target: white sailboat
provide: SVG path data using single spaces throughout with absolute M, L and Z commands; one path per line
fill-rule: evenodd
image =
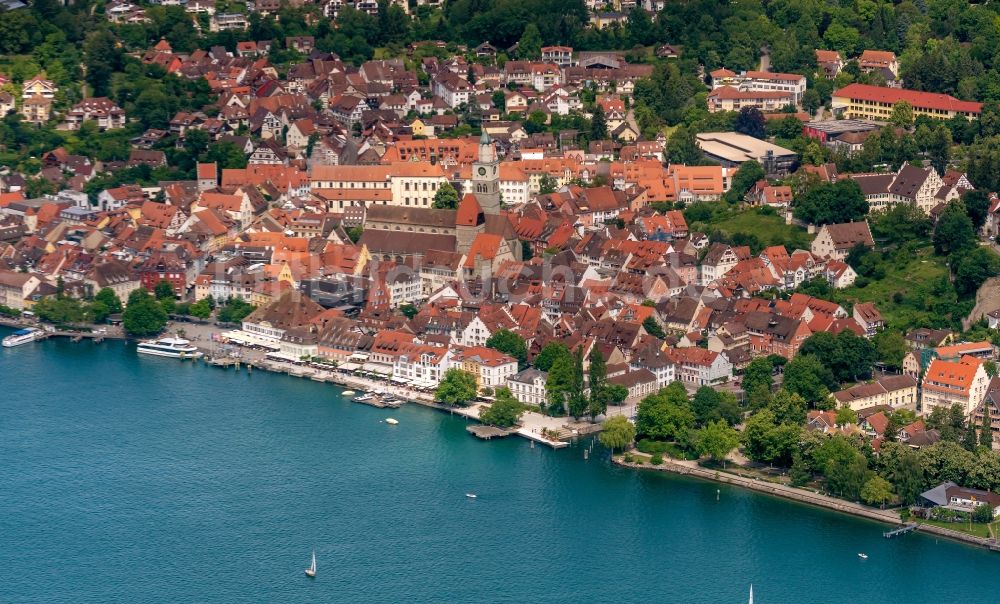
M 749 604 L 753 604 L 754 601 L 753 596 L 753 588 L 751 583 L 750 587 L 749 602 Z
M 311 566 L 304 571 L 307 576 L 311 578 L 315 578 L 317 569 L 315 551 L 313 551 L 312 555 Z

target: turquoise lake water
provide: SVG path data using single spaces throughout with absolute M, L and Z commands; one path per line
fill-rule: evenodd
M 585 462 L 579 446 L 555 452 L 515 438 L 482 442 L 465 433 L 465 420 L 413 405 L 397 410 L 379 410 L 348 402 L 334 386 L 278 375 L 227 371 L 169 359 L 140 357 L 123 342 L 95 344 L 49 341 L 0 351 L 0 603 L 200 602 L 746 602 L 750 582 L 757 602 L 944 602 L 958 598 L 1000 603 L 1000 555 L 923 535 L 884 540 L 881 525 L 723 486 L 717 502 L 717 485 L 664 474 L 618 469 L 598 455 Z M 302 573 L 314 548 L 318 559 L 318 578 L 310 580 Z M 392 415 L 401 423 L 392 427 L 380 421 Z

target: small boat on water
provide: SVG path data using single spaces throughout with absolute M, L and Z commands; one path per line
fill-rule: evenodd
M 750 587 L 749 600 L 749 604 L 754 604 L 753 591 L 753 587 L 751 583 Z
M 385 424 L 386 423 L 390 425 L 397 425 L 399 422 L 395 419 L 390 417 L 385 420 Z
M 858 553 L 858 557 L 861 559 L 868 559 L 868 555 L 864 553 Z
M 371 393 L 364 393 L 352 399 L 352 401 L 357 402 L 367 402 L 375 400 L 375 395 Z
M 351 390 L 346 390 L 341 393 L 345 396 L 351 396 L 355 394 L 355 391 Z
M 167 337 L 154 340 L 140 342 L 137 348 L 137 353 L 174 358 L 187 359 L 195 359 L 199 358 L 204 354 L 196 347 L 191 345 L 189 340 L 177 337 Z
M 24 328 L 2 339 L 2 346 L 10 348 L 35 341 L 42 333 L 41 329 L 33 328 Z
M 466 493 L 466 497 L 472 499 L 476 499 L 477 497 L 477 495 L 473 493 Z
M 304 571 L 308 577 L 313 578 L 316 576 L 317 569 L 315 552 L 313 551 L 312 555 L 311 566 Z

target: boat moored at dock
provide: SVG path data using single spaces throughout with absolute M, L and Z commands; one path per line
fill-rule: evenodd
M 32 342 L 39 338 L 43 333 L 40 329 L 34 328 L 24 328 L 2 339 L 2 347 L 14 347 Z
M 177 337 L 168 337 L 148 341 L 140 342 L 137 348 L 137 353 L 150 355 L 184 359 L 195 359 L 199 358 L 204 354 L 196 347 L 191 345 L 189 340 Z

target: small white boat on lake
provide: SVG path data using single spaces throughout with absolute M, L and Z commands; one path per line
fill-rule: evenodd
M 26 328 L 17 331 L 2 339 L 2 346 L 10 348 L 29 343 L 35 341 L 42 333 L 41 329 L 33 328 Z
M 472 499 L 476 499 L 477 497 L 477 495 L 473 493 L 466 493 L 466 497 Z
M 311 578 L 315 578 L 317 570 L 316 559 L 314 550 L 312 554 L 311 566 L 304 571 L 307 576 Z
M 154 340 L 140 342 L 137 348 L 137 353 L 150 355 L 184 359 L 196 359 L 201 357 L 203 353 L 196 347 L 191 345 L 189 340 L 177 337 L 167 337 Z
M 385 424 L 386 423 L 390 425 L 397 425 L 399 422 L 395 419 L 390 417 L 385 420 Z
M 858 553 L 858 557 L 861 559 L 868 559 L 868 555 L 864 553 Z
M 350 396 L 355 394 L 355 391 L 351 390 L 346 390 L 342 392 L 342 395 L 346 396 Z

